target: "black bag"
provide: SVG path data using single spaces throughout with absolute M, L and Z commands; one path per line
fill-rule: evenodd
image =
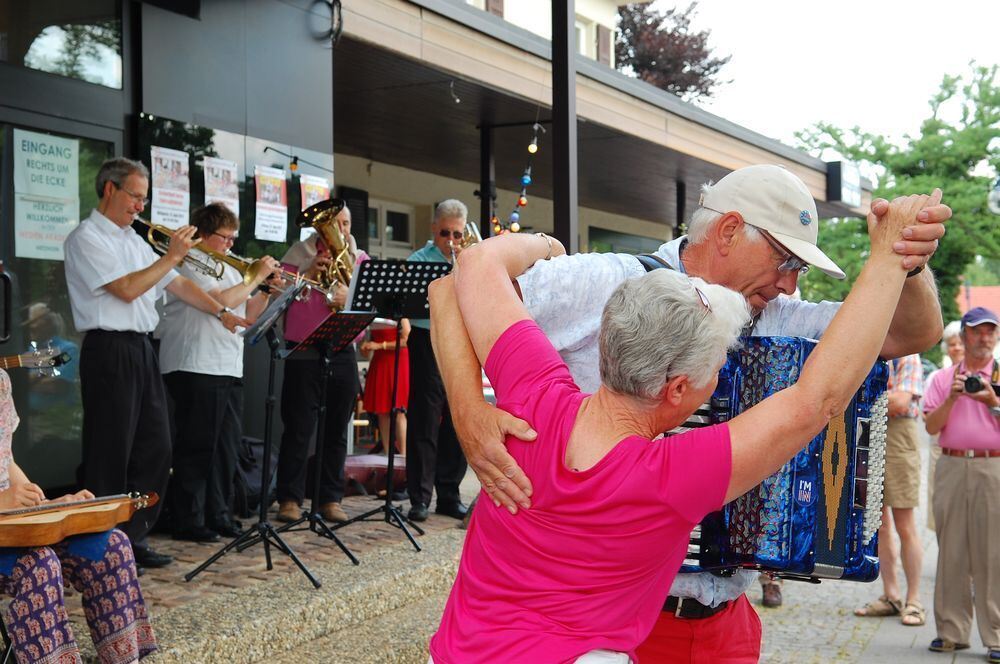
M 233 506 L 233 513 L 241 518 L 248 518 L 254 516 L 259 507 L 261 495 L 261 486 L 264 444 L 262 440 L 254 438 L 242 437 L 238 454 L 237 472 L 234 479 Z M 270 476 L 268 484 L 268 506 L 275 500 L 277 453 L 272 447 L 270 465 Z

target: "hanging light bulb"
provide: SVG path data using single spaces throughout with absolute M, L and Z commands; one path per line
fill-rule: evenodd
M 520 216 L 518 212 L 515 211 L 511 213 L 510 218 L 511 222 L 516 222 L 518 221 Z
M 502 233 L 502 228 L 501 224 L 497 221 L 498 222 L 495 222 L 493 227 L 494 233 L 498 235 Z
M 516 233 L 520 231 L 520 227 L 519 223 L 515 221 L 510 226 L 510 231 L 514 233 Z
M 296 156 L 294 156 L 289 166 L 290 171 L 293 173 L 297 172 L 299 165 L 298 163 L 300 159 Z
M 534 154 L 538 151 L 537 136 L 533 136 L 533 137 L 527 149 L 530 154 Z
M 527 170 L 522 177 L 521 180 L 522 185 L 526 187 L 531 184 L 532 180 L 529 172 Z
M 518 202 L 518 206 L 523 207 L 527 205 L 528 201 L 527 196 L 523 194 L 519 197 Z

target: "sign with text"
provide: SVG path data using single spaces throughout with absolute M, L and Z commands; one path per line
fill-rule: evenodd
M 257 239 L 279 242 L 285 242 L 287 234 L 287 194 L 285 174 L 284 170 L 259 165 L 255 165 L 256 197 L 256 212 L 255 235 Z
M 175 229 L 188 224 L 190 203 L 189 157 L 186 152 L 155 146 L 151 146 L 152 179 L 152 204 L 151 219 L 153 223 L 164 225 Z
M 301 209 L 304 210 L 313 205 L 330 198 L 330 185 L 326 178 L 307 175 L 300 175 L 301 199 Z M 310 227 L 300 229 L 300 241 L 304 241 L 316 231 Z
M 14 191 L 24 194 L 64 199 L 79 198 L 79 140 L 37 133 L 14 128 Z
M 66 237 L 79 223 L 79 141 L 14 128 L 14 202 L 15 256 L 19 258 L 32 258 L 52 260 L 64 260 L 63 244 Z

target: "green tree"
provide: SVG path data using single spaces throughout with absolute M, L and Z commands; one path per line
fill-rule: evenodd
M 953 219 L 947 223 L 947 232 L 931 262 L 937 281 L 945 321 L 959 317 L 955 300 L 965 270 L 979 255 L 989 262 L 1000 260 L 1000 234 L 996 229 L 999 218 L 987 209 L 987 195 L 992 184 L 989 176 L 982 175 L 984 162 L 994 174 L 1000 171 L 1000 86 L 997 66 L 976 66 L 973 62 L 970 73 L 958 76 L 945 76 L 939 90 L 930 100 L 931 115 L 922 123 L 918 136 L 905 136 L 905 145 L 896 145 L 881 136 L 868 133 L 856 126 L 848 131 L 823 122 L 796 134 L 803 146 L 817 154 L 827 150 L 833 150 L 848 159 L 873 165 L 882 176 L 873 195 L 890 199 L 898 195 L 942 189 L 945 203 L 953 209 Z M 841 283 L 810 276 L 802 282 L 803 296 L 808 299 L 819 297 L 842 299 L 857 273 L 868 245 L 866 224 L 861 220 L 839 220 L 823 224 L 820 239 L 825 251 L 848 272 L 848 279 Z M 950 124 L 945 117 L 957 115 L 958 119 Z

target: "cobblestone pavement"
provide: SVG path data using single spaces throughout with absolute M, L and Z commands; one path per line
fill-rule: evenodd
M 926 662 L 930 664 L 946 664 L 985 661 L 985 651 L 973 625 L 970 650 L 954 654 L 933 653 L 926 648 L 936 635 L 933 616 L 933 597 L 937 550 L 934 532 L 926 528 L 926 491 L 927 445 L 923 449 L 922 470 L 923 474 L 922 503 L 917 518 L 924 546 L 924 559 L 921 583 L 921 599 L 927 610 L 927 624 L 920 628 L 903 626 L 898 617 L 882 618 L 856 618 L 852 610 L 882 594 L 882 581 L 878 580 L 870 584 L 826 581 L 818 585 L 786 581 L 783 588 L 784 605 L 776 609 L 763 608 L 760 604 L 761 594 L 758 587 L 748 593 L 761 617 L 764 629 L 764 638 L 761 661 L 771 664 L 829 662 L 881 663 L 886 662 Z M 905 589 L 905 581 L 900 571 L 900 587 Z

